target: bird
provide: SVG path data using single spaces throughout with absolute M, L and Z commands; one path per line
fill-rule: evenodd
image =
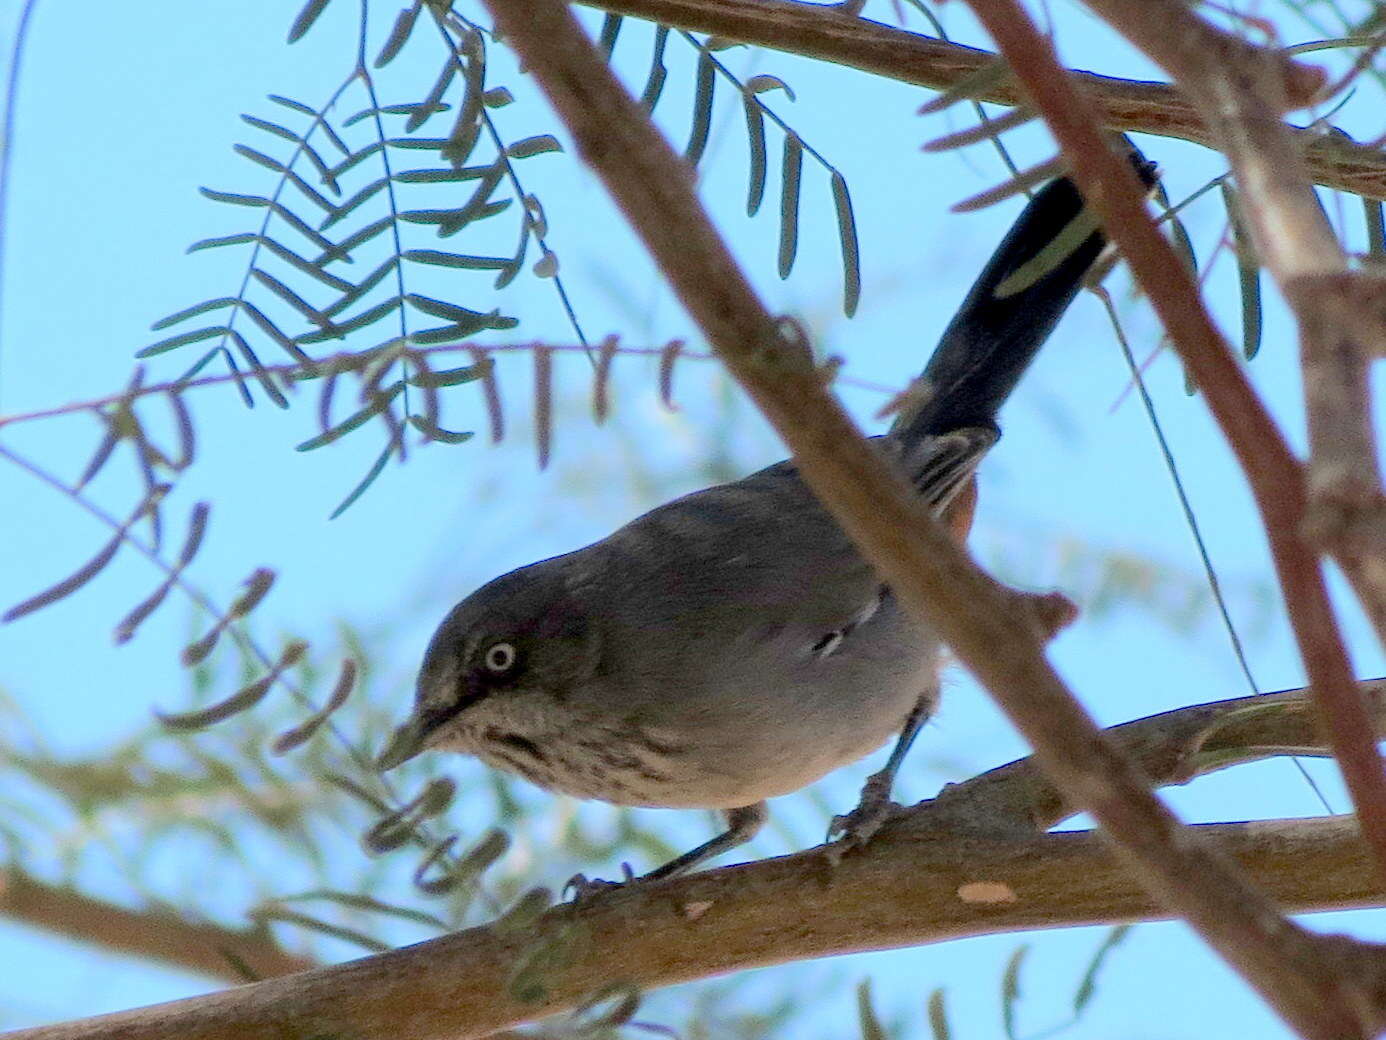
M 436 629 L 422 660 L 412 712 L 377 759 L 378 769 L 391 769 L 426 749 L 462 752 L 550 791 L 621 805 L 722 811 L 727 828 L 706 842 L 634 880 L 658 880 L 688 871 L 752 838 L 768 818 L 767 800 L 799 789 L 897 739 L 887 764 L 868 780 L 858 808 L 831 821 L 839 849 L 864 844 L 894 808 L 889 792 L 907 751 L 938 703 L 942 648 L 936 635 L 910 616 L 813 495 L 789 460 L 658 506 L 591 545 L 505 573 L 459 601 Z M 1034 194 L 969 291 L 885 434 L 871 440 L 959 539 L 970 525 L 977 464 L 1000 438 L 997 414 L 1106 247 L 1106 238 L 1071 180 L 1061 176 Z M 1132 149 L 1131 162 L 1149 186 L 1155 167 Z

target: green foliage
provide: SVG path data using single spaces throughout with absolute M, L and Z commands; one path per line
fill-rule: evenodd
M 764 196 L 768 171 L 767 122 L 774 124 L 784 137 L 781 167 L 780 244 L 778 268 L 781 279 L 790 276 L 797 256 L 802 168 L 805 154 L 828 175 L 843 264 L 843 314 L 854 316 L 861 294 L 860 249 L 850 193 L 845 177 L 824 155 L 812 147 L 770 106 L 764 95 L 779 91 L 792 103 L 796 98 L 792 87 L 780 77 L 762 72 L 743 81 L 715 55 L 735 45 L 713 39 L 701 40 L 689 32 L 677 31 L 676 36 L 697 51 L 690 126 L 683 157 L 696 169 L 705 157 L 715 111 L 717 82 L 726 82 L 739 97 L 745 118 L 748 161 L 747 214 L 753 217 L 759 212 Z M 667 78 L 666 51 L 670 29 L 658 25 L 653 30 L 648 70 L 641 98 L 648 111 L 654 111 L 662 95 Z M 623 20 L 619 15 L 606 16 L 599 41 L 609 58 L 613 56 Z

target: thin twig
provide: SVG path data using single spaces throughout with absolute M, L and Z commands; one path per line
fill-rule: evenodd
M 934 38 L 859 17 L 849 17 L 832 4 L 770 0 L 580 0 L 586 6 L 834 63 L 896 80 L 935 89 L 954 87 L 998 59 L 992 52 Z M 1213 148 L 1213 136 L 1191 103 L 1172 85 L 1076 72 L 1076 76 L 1099 107 L 1105 128 L 1180 138 Z M 1371 198 L 1386 199 L 1386 158 L 1378 148 L 1360 144 L 1334 128 L 1314 128 L 1291 131 L 1317 184 Z M 1003 81 L 980 92 L 975 100 L 1014 106 L 1025 101 L 1015 82 Z
M 114 405 L 127 406 L 141 399 L 167 394 L 180 394 L 185 390 L 237 383 L 244 377 L 236 372 L 140 386 L 136 389 L 23 413 L 0 414 L 0 427 L 88 412 L 99 412 Z M 539 349 L 562 353 L 586 353 L 591 349 L 587 343 L 567 344 L 537 341 L 503 344 L 463 341 L 450 344 L 400 349 L 398 355 L 416 366 L 425 357 L 482 350 L 488 353 L 532 353 Z M 281 377 L 290 386 L 309 379 L 324 378 L 333 373 L 361 371 L 373 361 L 369 353 L 343 352 L 307 362 L 292 362 L 263 366 L 262 371 L 268 375 Z M 610 355 L 665 358 L 672 344 L 657 346 L 624 346 L 614 342 L 609 349 Z M 900 388 L 840 373 L 835 380 L 843 385 L 884 395 L 896 395 Z M 711 352 L 679 349 L 677 358 L 706 362 L 716 359 Z
M 1301 688 L 1181 707 L 1109 728 L 1106 734 L 1133 756 L 1155 786 L 1177 785 L 1238 765 L 1282 756 L 1331 757 L 1318 728 L 1311 691 Z M 1042 833 L 1076 813 L 1028 757 L 947 786 L 928 804 L 930 813 L 950 813 L 961 823 L 998 830 L 1023 829 Z M 1374 735 L 1386 739 L 1386 678 L 1358 684 L 1368 706 Z
M 8 215 L 11 194 L 13 161 L 17 137 L 17 116 L 19 101 L 21 76 L 37 0 L 24 0 L 14 31 L 9 57 L 5 94 L 0 115 L 0 314 L 4 314 L 4 295 L 7 255 L 11 237 Z M 4 359 L 0 349 L 0 368 Z

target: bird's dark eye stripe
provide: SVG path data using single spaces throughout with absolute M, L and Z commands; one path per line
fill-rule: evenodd
M 514 749 L 540 763 L 547 763 L 548 759 L 546 755 L 539 746 L 529 739 L 518 734 L 502 732 L 493 728 L 488 728 L 485 735 L 488 741 L 504 745 Z

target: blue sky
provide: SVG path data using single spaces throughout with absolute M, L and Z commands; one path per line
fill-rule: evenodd
M 177 4 L 38 6 L 20 90 L 5 239 L 7 262 L 0 326 L 0 416 L 118 391 L 154 320 L 199 300 L 234 293 L 241 257 L 182 252 L 191 241 L 243 228 L 245 215 L 199 197 L 198 185 L 245 193 L 267 189 L 270 174 L 231 154 L 232 143 L 257 141 L 238 115 L 273 116 L 267 92 L 320 102 L 350 69 L 355 7 L 337 0 L 303 43 L 283 45 L 293 5 Z M 561 355 L 555 460 L 539 473 L 531 446 L 528 361 L 517 353 L 500 364 L 511 429 L 504 445 L 429 446 L 388 472 L 352 510 L 330 523 L 327 515 L 370 463 L 380 442 L 363 435 L 305 456 L 291 447 L 314 432 L 313 407 L 246 412 L 224 388 L 194 399 L 204 443 L 169 507 L 180 516 L 200 497 L 214 500 L 212 532 L 194 573 L 224 603 L 253 566 L 274 565 L 280 581 L 259 615 L 264 630 L 329 639 L 339 618 L 381 635 L 372 649 L 403 716 L 412 672 L 434 623 L 454 600 L 499 571 L 587 543 L 659 499 L 699 485 L 697 461 L 719 449 L 740 472 L 782 457 L 776 441 L 705 361 L 679 364 L 674 413 L 659 405 L 652 365 L 618 359 L 618 422 L 597 428 L 583 409 L 590 373 L 580 355 Z M 918 146 L 964 118 L 914 114 L 926 92 L 784 56 L 732 50 L 723 57 L 739 74 L 775 73 L 793 84 L 796 101 L 774 92 L 770 104 L 848 178 L 861 240 L 864 293 L 855 319 L 842 318 L 837 238 L 825 173 L 806 165 L 798 264 L 785 282 L 776 276 L 774 137 L 769 202 L 756 219 L 744 215 L 746 156 L 739 105 L 718 105 L 702 174 L 702 194 L 769 307 L 801 317 L 854 378 L 899 387 L 918 367 L 1018 204 L 956 216 L 947 207 L 1003 177 L 991 150 L 925 156 Z M 975 546 L 982 559 L 1037 588 L 1054 586 L 1075 546 L 1154 564 L 1169 598 L 1199 578 L 1194 546 L 1100 304 L 1082 297 L 1004 415 L 1005 437 L 985 467 Z M 170 603 L 129 646 L 112 647 L 109 628 L 158 578 L 128 553 L 77 596 L 0 630 L 0 684 L 58 753 L 90 754 L 187 702 L 187 682 L 175 659 L 191 623 L 186 603 Z M 1177 364 L 1164 352 L 1149 367 L 1150 384 L 1262 691 L 1298 685 L 1302 678 L 1244 484 L 1199 399 L 1185 396 Z M 1186 629 L 1139 605 L 1092 612 L 1052 647 L 1061 672 L 1105 723 L 1247 691 L 1225 635 L 1207 611 Z M 618 332 L 632 344 L 698 337 L 594 182 L 567 153 L 525 160 L 526 188 L 543 199 L 563 278 L 589 336 Z M 1287 1035 L 1257 1000 L 1177 925 L 1141 927 L 1110 963 L 1098 1001 L 1070 1036 L 1184 1037 L 1232 1029 L 1249 1038 Z M 0 921 L 0 1028 L 33 1024 L 205 991 L 206 982 L 61 941 Z M 1003 936 L 789 968 L 800 987 L 871 974 L 879 1008 L 918 1029 L 925 994 L 947 986 L 957 1036 L 994 1036 L 1001 969 L 1021 938 Z M 7 606 L 67 574 L 104 542 L 106 532 L 22 472 L 0 465 L 0 599 Z M 1024 753 L 1022 745 L 971 681 L 954 669 L 941 713 L 923 735 L 901 785 L 907 798 Z M 1221 774 L 1169 794 L 1188 820 L 1314 815 L 1317 801 L 1289 762 L 1272 762 Z M 1100 929 L 1031 935 L 1022 1036 L 1058 1021 Z M 1282 308 L 1268 292 L 1264 350 L 1249 372 L 1296 446 L 1303 441 L 1293 335 Z M 10 426 L 0 437 L 71 479 L 99 436 L 89 416 Z M 1064 54 L 1098 72 L 1159 78 L 1082 10 L 1063 4 L 1056 11 Z M 524 276 L 489 303 L 524 320 L 510 341 L 574 342 L 550 281 Z M 492 47 L 492 76 L 520 99 L 496 115 L 508 139 L 561 131 L 500 47 Z M 1179 199 L 1222 170 L 1215 155 L 1175 141 L 1142 140 Z M 754 856 L 786 852 L 815 841 L 828 816 L 802 795 L 775 808 L 788 829 L 771 829 L 750 848 Z M 673 44 L 661 124 L 680 145 L 688 132 L 688 49 Z M 1121 273 L 1109 282 L 1138 357 L 1158 350 L 1156 325 Z M 1239 314 L 1233 271 L 1224 260 L 1208 281 L 1213 311 L 1235 339 Z M 870 762 L 822 781 L 813 794 L 839 811 L 850 805 Z M 1221 208 L 1210 198 L 1191 208 L 1188 226 L 1204 257 L 1221 234 Z M 1380 654 L 1341 595 L 1359 676 L 1381 674 Z M 617 48 L 617 65 L 639 88 L 649 33 L 628 26 Z M 672 842 L 694 844 L 709 832 L 701 814 L 650 813 Z M 1377 912 L 1315 917 L 1312 925 L 1382 938 L 1386 918 Z M 823 1036 L 853 1020 L 850 989 L 839 988 L 823 1013 Z M 843 396 L 869 429 L 884 395 L 845 385 Z M 1028 127 L 1013 138 L 1022 166 L 1048 156 L 1044 133 Z M 1380 131 L 1358 99 L 1335 119 L 1364 138 Z M 433 69 L 391 80 L 396 101 L 426 91 Z M 642 1017 L 675 1016 L 688 988 L 652 998 Z M 127 509 L 129 487 L 107 478 L 94 489 L 117 514 Z M 196 849 L 167 853 L 171 877 L 197 875 Z M 944 11 L 960 39 L 984 44 L 957 3 Z M 766 970 L 737 994 L 749 1006 L 777 983 Z M 175 377 L 192 355 L 152 362 L 151 378 Z M 127 893 L 96 868 L 84 880 L 116 899 Z M 1330 771 L 1310 765 L 1338 810 L 1346 807 Z M 480 428 L 472 404 L 449 416 L 453 428 Z M 429 773 L 464 773 L 475 764 L 432 761 Z M 1311 28 L 1286 22 L 1287 39 L 1313 39 Z M 582 817 L 600 827 L 605 807 L 581 806 Z M 866 14 L 889 20 L 890 5 L 875 1 Z

